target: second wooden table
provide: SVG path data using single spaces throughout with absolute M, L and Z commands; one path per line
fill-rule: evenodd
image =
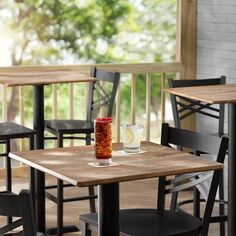
M 171 93 L 180 96 L 212 104 L 229 104 L 228 114 L 229 126 L 228 130 L 229 134 L 229 150 L 228 173 L 228 197 L 229 201 L 228 212 L 228 232 L 229 236 L 234 236 L 236 231 L 236 223 L 235 225 L 236 219 L 236 84 L 225 84 L 227 85 L 201 86 L 172 88 L 168 90 Z
M 75 71 L 67 70 L 55 70 L 55 69 L 44 71 L 39 69 L 38 71 L 34 70 L 30 71 L 30 70 L 19 72 L 15 72 L 13 67 L 12 71 L 9 69 L 7 73 L 0 73 L 0 84 L 7 86 L 18 86 L 33 85 L 33 127 L 36 132 L 35 147 L 37 149 L 44 149 L 44 85 L 60 83 L 85 82 L 90 82 L 96 79 L 85 74 L 81 74 Z M 39 231 L 45 231 L 45 219 L 40 217 L 40 216 L 45 214 L 45 206 L 44 202 L 45 196 L 43 195 L 39 195 L 35 205 L 37 205 L 36 209 L 38 209 L 36 212 L 36 219 Z M 45 175 L 41 172 L 36 172 L 36 182 L 41 184 L 35 186 L 37 187 L 44 188 L 44 181 Z M 44 193 L 41 189 L 36 188 L 36 192 L 37 191 Z

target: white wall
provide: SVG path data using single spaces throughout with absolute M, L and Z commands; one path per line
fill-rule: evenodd
M 226 83 L 236 83 L 236 0 L 198 0 L 197 15 L 197 79 L 200 79 L 214 77 L 218 77 L 222 75 L 226 75 Z M 212 122 L 212 119 L 208 119 L 198 116 L 197 119 L 197 129 L 202 132 L 212 132 L 212 130 L 216 130 L 217 122 Z M 225 124 L 227 133 L 227 110 L 226 108 Z M 226 167 L 226 173 L 227 171 L 227 165 Z
M 216 77 L 223 75 L 227 76 L 227 83 L 236 83 L 236 0 L 198 0 L 197 15 L 197 78 L 199 79 L 203 78 Z M 212 122 L 212 119 L 204 119 L 198 116 L 197 126 L 200 131 L 205 130 L 209 132 L 211 130 L 216 126 L 216 122 Z M 227 111 L 226 113 L 226 127 L 227 125 Z
M 203 78 L 212 76 L 227 75 L 227 82 L 231 82 L 236 81 L 236 0 L 198 0 L 197 17 L 197 78 Z

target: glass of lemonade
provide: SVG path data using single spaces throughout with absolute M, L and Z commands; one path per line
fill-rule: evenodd
M 130 153 L 136 153 L 140 151 L 140 145 L 142 138 L 143 129 L 144 129 L 143 125 L 136 124 L 136 125 L 129 124 L 125 124 L 121 126 L 121 136 L 123 144 L 124 151 Z
M 112 118 L 110 117 L 105 117 L 103 118 L 98 118 L 96 119 L 94 124 L 95 132 L 95 154 L 96 162 L 97 164 L 102 166 L 111 164 L 112 152 Z

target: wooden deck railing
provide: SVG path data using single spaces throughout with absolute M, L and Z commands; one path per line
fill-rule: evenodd
M 171 73 L 171 74 L 180 72 L 181 68 L 181 63 L 177 62 L 173 62 L 171 63 L 148 63 L 126 64 L 96 64 L 97 67 L 105 70 L 112 71 L 116 71 L 121 73 L 121 84 L 122 82 L 122 74 L 129 75 L 131 81 L 130 92 L 131 99 L 130 116 L 130 122 L 135 124 L 136 120 L 136 98 L 137 94 L 136 87 L 136 83 L 137 75 L 141 74 L 145 76 L 146 80 L 146 95 L 145 110 L 146 108 L 145 140 L 150 140 L 150 124 L 151 102 L 151 74 L 160 74 L 161 84 L 161 122 L 165 121 L 165 94 L 164 90 L 166 85 L 166 79 L 168 74 Z M 10 67 L 0 68 L 0 72 L 16 72 L 20 73 L 28 71 L 43 71 L 62 70 L 66 69 L 76 71 L 83 73 L 89 74 L 91 66 L 95 65 L 72 65 L 70 66 L 41 66 L 19 67 Z M 120 141 L 120 125 L 121 121 L 120 116 L 120 103 L 121 99 L 120 92 L 120 88 L 119 86 L 116 98 L 115 123 L 115 132 L 116 134 L 115 141 Z M 20 123 L 24 125 L 25 123 L 25 104 L 24 87 L 19 87 L 19 111 Z M 74 119 L 74 84 L 69 83 L 68 86 L 68 105 L 69 107 L 68 118 Z M 51 97 L 52 101 L 52 118 L 57 118 L 58 102 L 58 92 L 57 85 L 52 85 L 52 93 Z M 7 120 L 7 94 L 9 89 L 3 86 L 2 95 L 2 120 L 5 121 Z M 85 83 L 85 90 L 86 92 L 89 84 Z M 86 102 L 87 97 L 87 93 L 85 92 L 84 98 Z M 24 144 L 25 143 L 21 142 L 21 148 L 24 148 Z

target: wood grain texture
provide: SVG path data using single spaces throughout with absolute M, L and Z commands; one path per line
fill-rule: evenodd
M 182 66 L 181 71 L 177 76 L 178 79 L 186 80 L 189 79 L 196 79 L 196 52 L 197 46 L 196 44 L 197 40 L 196 31 L 197 23 L 196 25 L 197 19 L 197 0 L 177 0 L 177 10 L 176 33 L 176 60 L 182 62 Z M 181 127 L 185 129 L 192 130 L 196 130 L 196 118 L 195 114 L 185 118 L 181 122 Z
M 221 85 L 201 86 L 187 87 L 171 88 L 166 90 L 166 91 L 176 95 L 208 103 L 213 104 L 234 103 L 236 103 L 236 84 L 227 84 L 225 85 Z
M 94 147 L 90 146 L 76 147 L 60 148 L 10 153 L 10 157 L 51 175 L 58 178 L 80 187 L 110 183 L 121 182 L 165 176 L 194 172 L 222 169 L 223 165 L 215 162 L 204 160 L 196 156 L 163 146 L 148 142 L 142 142 L 142 149 L 148 152 L 140 154 L 123 154 L 116 151 L 122 149 L 122 144 L 113 144 L 113 161 L 120 164 L 119 165 L 110 167 L 103 167 L 97 168 L 87 164 L 94 161 Z
M 176 59 L 182 63 L 182 69 L 180 75 L 180 79 L 196 79 L 196 41 L 197 37 L 196 36 L 197 6 L 197 0 L 177 0 L 177 21 L 176 44 Z
M 19 73 L 28 72 L 41 72 L 62 71 L 66 70 L 89 74 L 90 72 L 91 66 L 95 66 L 100 69 L 116 72 L 123 73 L 165 73 L 180 72 L 181 70 L 181 63 L 179 62 L 169 62 L 165 63 L 130 63 L 108 64 L 84 64 L 74 65 L 52 66 L 28 66 L 0 67 L 0 73 L 4 73 L 15 72 Z
M 0 72 L 0 83 L 6 86 L 19 86 L 30 85 L 49 84 L 63 83 L 76 82 L 88 82 L 93 81 L 96 79 L 87 75 L 79 73 L 74 71 L 64 70 L 59 70 L 57 71 L 35 71 L 15 72 L 11 71 L 7 72 Z

